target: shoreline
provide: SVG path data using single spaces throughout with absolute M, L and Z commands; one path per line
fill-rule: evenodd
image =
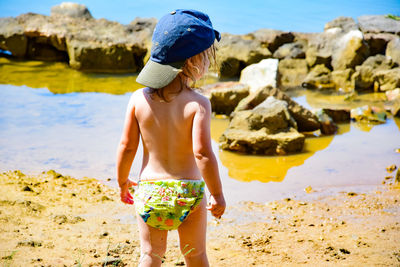
M 229 266 L 240 263 L 247 263 L 252 266 L 321 264 L 328 265 L 394 265 L 400 263 L 400 220 L 400 188 L 398 184 L 390 185 L 378 185 L 368 192 L 359 192 L 347 191 L 325 195 L 311 193 L 304 197 L 288 198 L 264 203 L 247 202 L 228 207 L 227 214 L 219 221 L 208 218 L 208 253 L 211 266 Z M 138 231 L 135 223 L 133 206 L 128 206 L 119 201 L 118 191 L 91 178 L 77 179 L 50 171 L 37 175 L 26 175 L 18 171 L 11 171 L 0 174 L 0 214 L 2 237 L 0 241 L 1 262 L 7 266 L 69 266 L 80 263 L 84 266 L 98 266 L 105 264 L 121 266 L 135 266 L 139 259 Z M 173 266 L 181 264 L 183 259 L 177 245 L 177 233 L 174 231 L 169 234 L 168 248 L 163 266 Z M 255 220 L 246 220 L 246 216 Z

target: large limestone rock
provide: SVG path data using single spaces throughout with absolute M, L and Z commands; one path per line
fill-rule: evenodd
M 361 64 L 369 55 L 369 48 L 366 42 L 364 41 L 362 32 L 358 30 L 352 30 L 342 36 L 336 41 L 333 49 L 332 58 L 332 66 L 334 70 L 343 70 L 349 68 L 353 68 L 357 65 Z
M 339 17 L 330 22 L 326 23 L 325 27 L 324 32 L 311 35 L 308 36 L 308 48 L 306 52 L 306 59 L 308 63 L 309 67 L 321 64 L 325 65 L 327 68 L 331 69 L 332 56 L 336 50 L 341 49 L 341 46 L 338 46 L 338 40 L 343 36 L 352 31 L 359 30 L 353 19 L 348 17 Z
M 84 18 L 91 19 L 93 18 L 90 12 L 85 5 L 83 5 L 76 3 L 68 2 L 64 2 L 57 6 L 53 6 L 51 9 L 51 14 L 52 16 L 57 15 L 62 15 L 71 17 L 76 18 Z
M 281 88 L 299 87 L 302 83 L 308 73 L 308 67 L 307 63 L 305 59 L 296 59 L 286 58 L 279 61 L 278 70 L 278 83 Z
M 387 54 L 387 46 L 390 41 L 399 38 L 395 35 L 386 33 L 367 33 L 365 34 L 364 35 L 364 39 L 368 45 L 368 46 L 370 50 L 370 54 L 371 56 L 379 54 L 385 55 L 385 50 Z
M 332 59 L 331 50 L 327 48 L 318 48 L 318 46 L 313 44 L 311 44 L 308 48 L 306 52 L 306 60 L 310 68 L 321 64 L 327 67 L 331 68 L 331 61 Z
M 132 27 L 103 19 L 93 19 L 86 7 L 76 4 L 62 4 L 53 8 L 51 16 L 29 13 L 21 15 L 14 19 L 1 19 L 0 24 L 0 48 L 11 52 L 15 56 L 32 59 L 55 61 L 69 61 L 71 67 L 85 71 L 116 72 L 137 72 L 144 64 L 143 60 L 148 50 L 152 32 L 155 24 L 139 31 L 132 31 Z
M 356 67 L 356 72 L 352 75 L 352 79 L 353 87 L 358 91 L 368 90 L 370 91 L 379 89 L 379 85 L 376 81 L 376 72 L 380 70 L 388 70 L 393 68 L 397 66 L 397 64 L 393 62 L 390 58 L 383 55 L 375 55 L 377 56 L 372 56 L 365 60 L 362 65 Z
M 340 17 L 332 21 L 327 23 L 324 32 L 314 35 L 309 39 L 308 46 L 306 53 L 306 58 L 310 67 L 321 64 L 330 69 L 339 70 L 344 70 L 348 68 L 353 68 L 357 65 L 361 64 L 369 54 L 368 44 L 364 41 L 363 33 L 359 31 L 352 18 Z
M 325 31 L 336 28 L 340 28 L 342 31 L 347 32 L 348 32 L 352 30 L 358 30 L 358 26 L 354 19 L 350 17 L 341 16 L 325 24 L 324 28 L 324 32 Z
M 307 50 L 307 46 L 306 42 L 302 41 L 296 41 L 298 42 L 284 44 L 280 47 L 274 52 L 273 57 L 278 59 L 291 58 L 297 59 L 299 58 L 304 59 L 305 57 L 305 51 Z
M 400 21 L 395 20 L 387 17 L 383 15 L 366 15 L 358 17 L 358 21 L 360 30 L 365 33 L 391 33 L 395 34 L 400 35 Z
M 351 69 L 346 69 L 344 70 L 336 70 L 331 72 L 331 78 L 333 83 L 334 83 L 337 90 L 343 92 L 351 92 L 354 90 L 354 86 L 352 81 L 351 78 L 355 70 Z
M 400 65 L 400 37 L 396 37 L 398 38 L 395 38 L 388 43 L 386 49 L 386 56 L 390 57 L 391 59 L 399 65 Z
M 204 86 L 201 89 L 201 93 L 208 97 L 211 103 L 212 111 L 218 114 L 222 114 L 229 115 L 236 107 L 241 100 L 249 95 L 249 86 L 236 82 L 222 82 L 218 83 Z
M 261 45 L 260 41 L 254 39 L 244 38 L 243 36 L 224 33 L 222 36 L 221 40 L 218 44 L 217 57 L 218 64 L 220 67 L 219 72 L 221 77 L 232 77 L 239 76 L 240 73 L 245 67 L 258 62 L 263 59 L 268 58 L 272 56 L 271 52 L 266 47 Z
M 277 83 L 277 73 L 279 60 L 275 59 L 262 59 L 259 63 L 248 66 L 242 70 L 240 78 L 240 83 L 247 84 L 250 88 L 250 92 L 254 92 L 263 87 L 268 86 L 276 87 Z
M 266 133 L 270 134 L 274 134 L 283 131 L 292 126 L 296 127 L 296 122 L 292 118 L 288 110 L 286 101 L 278 100 L 272 96 L 270 96 L 262 102 L 251 110 L 240 111 L 235 113 L 230 122 L 229 128 L 241 129 L 248 130 L 258 130 L 265 127 Z
M 400 68 L 393 68 L 395 69 L 377 71 L 375 74 L 376 80 L 379 86 L 379 90 L 382 91 L 393 90 L 399 87 L 400 87 Z
M 280 155 L 284 155 L 288 153 L 301 152 L 303 148 L 305 137 L 293 129 L 273 135 L 268 135 L 263 128 L 257 131 L 247 131 L 239 129 L 227 129 L 219 139 L 221 149 L 250 154 L 257 154 L 272 155 L 276 154 Z
M 0 18 L 0 49 L 7 50 L 11 52 L 14 57 L 22 58 L 26 56 L 27 49 L 28 43 L 28 39 L 24 32 L 24 28 L 19 24 L 18 19 L 10 17 Z
M 320 127 L 317 117 L 310 111 L 300 105 L 291 99 L 291 98 L 281 91 L 279 89 L 267 86 L 267 87 L 262 88 L 255 92 L 250 94 L 249 96 L 240 101 L 235 110 L 233 114 L 239 111 L 248 110 L 252 109 L 261 103 L 270 96 L 272 96 L 287 103 L 290 114 L 296 122 L 298 131 L 303 132 L 308 132 L 318 130 Z
M 335 84 L 332 81 L 331 75 L 331 71 L 326 67 L 324 65 L 320 64 L 321 65 L 317 65 L 313 68 L 311 70 L 308 74 L 304 80 L 302 84 L 303 87 L 311 89 L 319 89 L 321 90 L 326 89 L 330 89 L 335 88 Z
M 278 48 L 284 44 L 293 42 L 293 41 L 295 37 L 293 33 L 289 32 L 285 32 L 277 30 L 267 29 L 260 29 L 256 31 L 248 34 L 246 37 L 252 39 L 258 40 L 261 44 L 263 46 L 267 47 L 271 53 L 274 53 Z
M 286 102 L 278 100 L 273 97 L 269 97 L 253 109 L 236 112 L 232 119 L 228 128 L 223 134 L 220 139 L 220 148 L 244 153 L 273 155 L 274 154 L 284 154 L 301 151 L 304 145 L 304 136 L 296 131 L 292 126 L 294 122 L 289 113 Z

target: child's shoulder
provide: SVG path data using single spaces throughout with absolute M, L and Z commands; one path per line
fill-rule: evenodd
M 209 105 L 210 103 L 210 102 L 209 98 L 208 98 L 199 92 L 193 89 L 192 90 L 188 90 L 188 93 L 192 99 L 194 101 L 198 102 L 200 104 L 205 105 Z

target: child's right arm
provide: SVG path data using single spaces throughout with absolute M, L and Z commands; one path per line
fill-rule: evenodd
M 196 162 L 201 174 L 204 179 L 211 194 L 210 204 L 207 208 L 210 210 L 212 215 L 219 218 L 223 215 L 226 206 L 219 174 L 216 158 L 212 150 L 210 130 L 211 114 L 211 105 L 208 99 L 202 97 L 200 102 L 199 100 L 198 108 L 194 116 L 192 136 L 193 140 L 193 150 Z
M 135 93 L 133 93 L 130 99 L 126 113 L 125 118 L 124 128 L 120 142 L 118 147 L 117 156 L 117 162 L 116 166 L 117 172 L 117 177 L 118 183 L 120 187 L 120 194 L 121 200 L 125 203 L 129 204 L 133 204 L 133 198 L 128 189 L 132 186 L 137 185 L 136 183 L 128 179 L 132 163 L 136 154 L 140 136 L 140 132 L 137 120 L 136 121 L 135 112 L 134 97 Z

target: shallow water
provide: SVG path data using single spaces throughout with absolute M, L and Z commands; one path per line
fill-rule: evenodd
M 95 75 L 82 73 L 71 70 L 63 63 L 17 62 L 0 59 L 0 171 L 19 169 L 28 173 L 37 173 L 45 170 L 54 169 L 64 174 L 79 177 L 89 176 L 104 180 L 114 177 L 115 153 L 122 129 L 125 110 L 130 94 L 125 92 L 134 90 L 139 87 L 134 81 L 135 75 Z M 298 154 L 285 156 L 261 156 L 245 155 L 219 150 L 217 140 L 229 123 L 226 119 L 218 117 L 212 119 L 211 126 L 214 150 L 217 156 L 221 174 L 228 201 L 232 203 L 251 200 L 261 202 L 284 197 L 304 194 L 304 188 L 311 186 L 314 190 L 322 192 L 347 189 L 360 189 L 370 186 L 380 184 L 387 174 L 385 167 L 392 164 L 400 165 L 400 155 L 393 150 L 400 147 L 400 119 L 389 118 L 385 124 L 377 125 L 355 123 L 341 124 L 337 135 L 319 137 L 316 133 L 306 139 L 304 151 Z M 294 99 L 301 104 L 310 108 L 316 108 L 324 106 L 335 107 L 349 106 L 341 95 L 324 95 L 320 93 L 301 90 L 296 92 Z M 350 106 L 361 106 L 367 103 L 377 105 L 381 104 L 382 94 L 360 95 Z M 140 146 L 131 175 L 136 176 L 140 168 L 141 148 Z M 112 179 L 109 184 L 116 185 L 116 180 Z

